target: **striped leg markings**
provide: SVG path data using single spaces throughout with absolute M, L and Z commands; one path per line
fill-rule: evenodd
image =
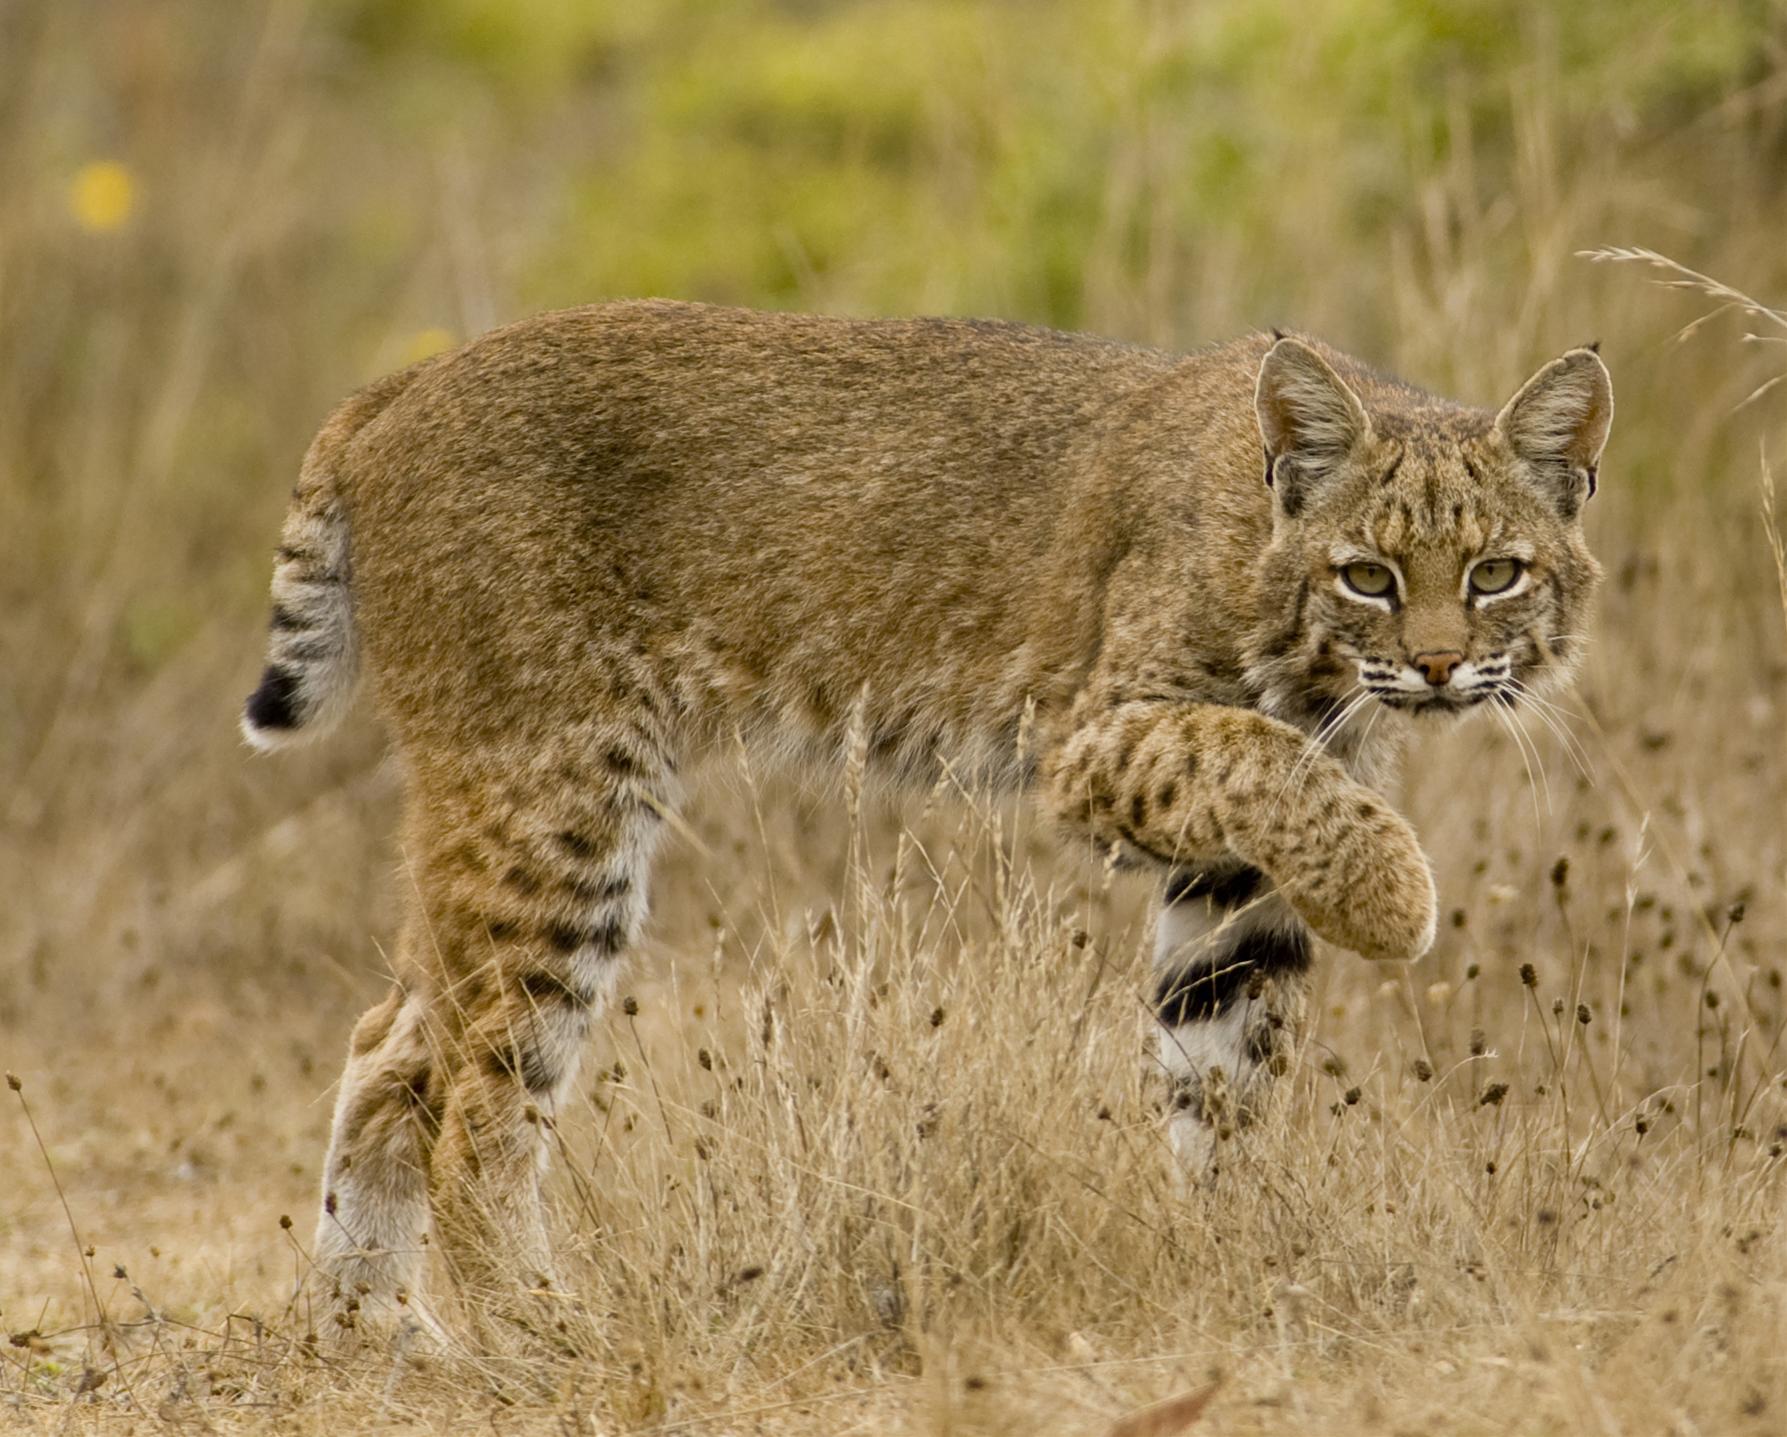
M 423 995 L 395 985 L 386 999 L 369 1010 L 356 1026 L 339 1088 L 324 1171 L 324 1195 L 312 1252 L 330 1287 L 326 1297 L 334 1312 L 330 1332 L 349 1333 L 367 1325 L 400 1327 L 410 1323 L 438 1333 L 433 1317 L 416 1300 L 428 1225 L 427 1160 L 438 1117 L 438 1074 L 427 1031 L 427 1005 Z M 411 939 L 407 932 L 400 942 L 400 953 Z
M 676 797 L 673 772 L 640 724 L 620 729 L 544 736 L 530 747 L 528 769 L 517 773 L 511 751 L 416 778 L 406 816 L 412 885 L 405 991 L 419 997 L 426 1040 L 425 1168 L 401 1190 L 432 1218 L 440 1250 L 463 1293 L 473 1325 L 506 1324 L 541 1334 L 541 1289 L 552 1286 L 552 1255 L 540 1190 L 554 1116 L 573 1085 L 588 1028 L 612 993 L 645 920 L 652 850 Z M 389 1125 L 403 1086 L 393 1081 L 338 1109 L 336 1151 L 354 1155 L 352 1167 L 332 1165 L 323 1222 L 352 1233 L 369 1227 L 361 1196 L 393 1190 L 395 1176 L 361 1171 L 362 1154 L 378 1162 L 387 1149 L 368 1140 Z M 354 1284 L 379 1284 L 342 1251 L 338 1265 Z
M 1239 864 L 1175 871 L 1167 882 L 1156 935 L 1154 1008 L 1158 1024 L 1157 1058 L 1169 1084 L 1169 1136 L 1182 1163 L 1194 1177 L 1214 1175 L 1224 1143 L 1260 1115 L 1275 1078 L 1287 1070 L 1296 1042 L 1311 956 L 1309 933 L 1258 871 Z

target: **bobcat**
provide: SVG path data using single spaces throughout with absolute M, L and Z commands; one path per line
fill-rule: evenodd
M 278 548 L 269 661 L 243 720 L 249 742 L 269 750 L 318 733 L 340 716 L 364 659 L 405 762 L 409 899 L 391 993 L 356 1025 L 335 1111 L 316 1249 L 346 1327 L 409 1299 L 429 1221 L 457 1286 L 499 1299 L 471 1307 L 526 1324 L 524 1288 L 552 1282 L 540 1193 L 544 1122 L 572 1082 L 580 1046 L 646 916 L 651 859 L 690 762 L 741 737 L 821 762 L 840 758 L 852 733 L 881 771 L 918 780 L 946 764 L 969 781 L 1032 790 L 1060 823 L 1162 883 L 1155 958 L 1160 1060 L 1173 1085 L 1172 1139 L 1190 1170 L 1206 1174 L 1290 1059 L 1314 934 L 1373 959 L 1414 960 L 1433 940 L 1437 895 L 1416 836 L 1376 791 L 1413 722 L 1519 699 L 1568 675 L 1598 574 L 1578 522 L 1611 421 L 1611 380 L 1591 345 L 1545 365 L 1496 415 L 1425 395 L 1308 338 L 1256 334 L 1188 357 L 1007 323 L 944 319 L 860 322 L 660 302 L 623 302 L 537 316 L 371 385 L 338 408 L 309 449 Z

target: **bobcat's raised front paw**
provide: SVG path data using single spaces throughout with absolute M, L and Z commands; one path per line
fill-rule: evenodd
M 1437 923 L 1437 894 L 1428 862 L 1410 825 L 1374 794 L 1362 789 L 1350 801 L 1350 820 L 1338 831 L 1322 836 L 1318 852 L 1310 854 L 1302 872 L 1279 879 L 1287 898 L 1316 932 L 1329 941 L 1375 961 L 1410 962 L 1426 953 L 1434 941 Z

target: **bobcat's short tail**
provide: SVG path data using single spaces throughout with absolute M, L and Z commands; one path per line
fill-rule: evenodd
M 351 585 L 349 528 L 337 481 L 341 456 L 361 429 L 381 412 L 426 366 L 420 365 L 387 377 L 361 390 L 336 409 L 308 449 L 283 527 L 271 583 L 272 611 L 266 665 L 259 685 L 246 702 L 241 725 L 244 737 L 253 747 L 268 752 L 321 736 L 334 726 L 349 707 L 359 674 L 359 650 Z

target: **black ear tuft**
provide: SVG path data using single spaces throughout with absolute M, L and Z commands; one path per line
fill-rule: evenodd
M 1286 337 L 1286 332 L 1277 326 L 1272 326 L 1269 330 L 1271 337 L 1275 343 L 1282 340 Z
M 1600 341 L 1597 339 L 1589 342 L 1582 347 L 1599 356 L 1600 350 Z

